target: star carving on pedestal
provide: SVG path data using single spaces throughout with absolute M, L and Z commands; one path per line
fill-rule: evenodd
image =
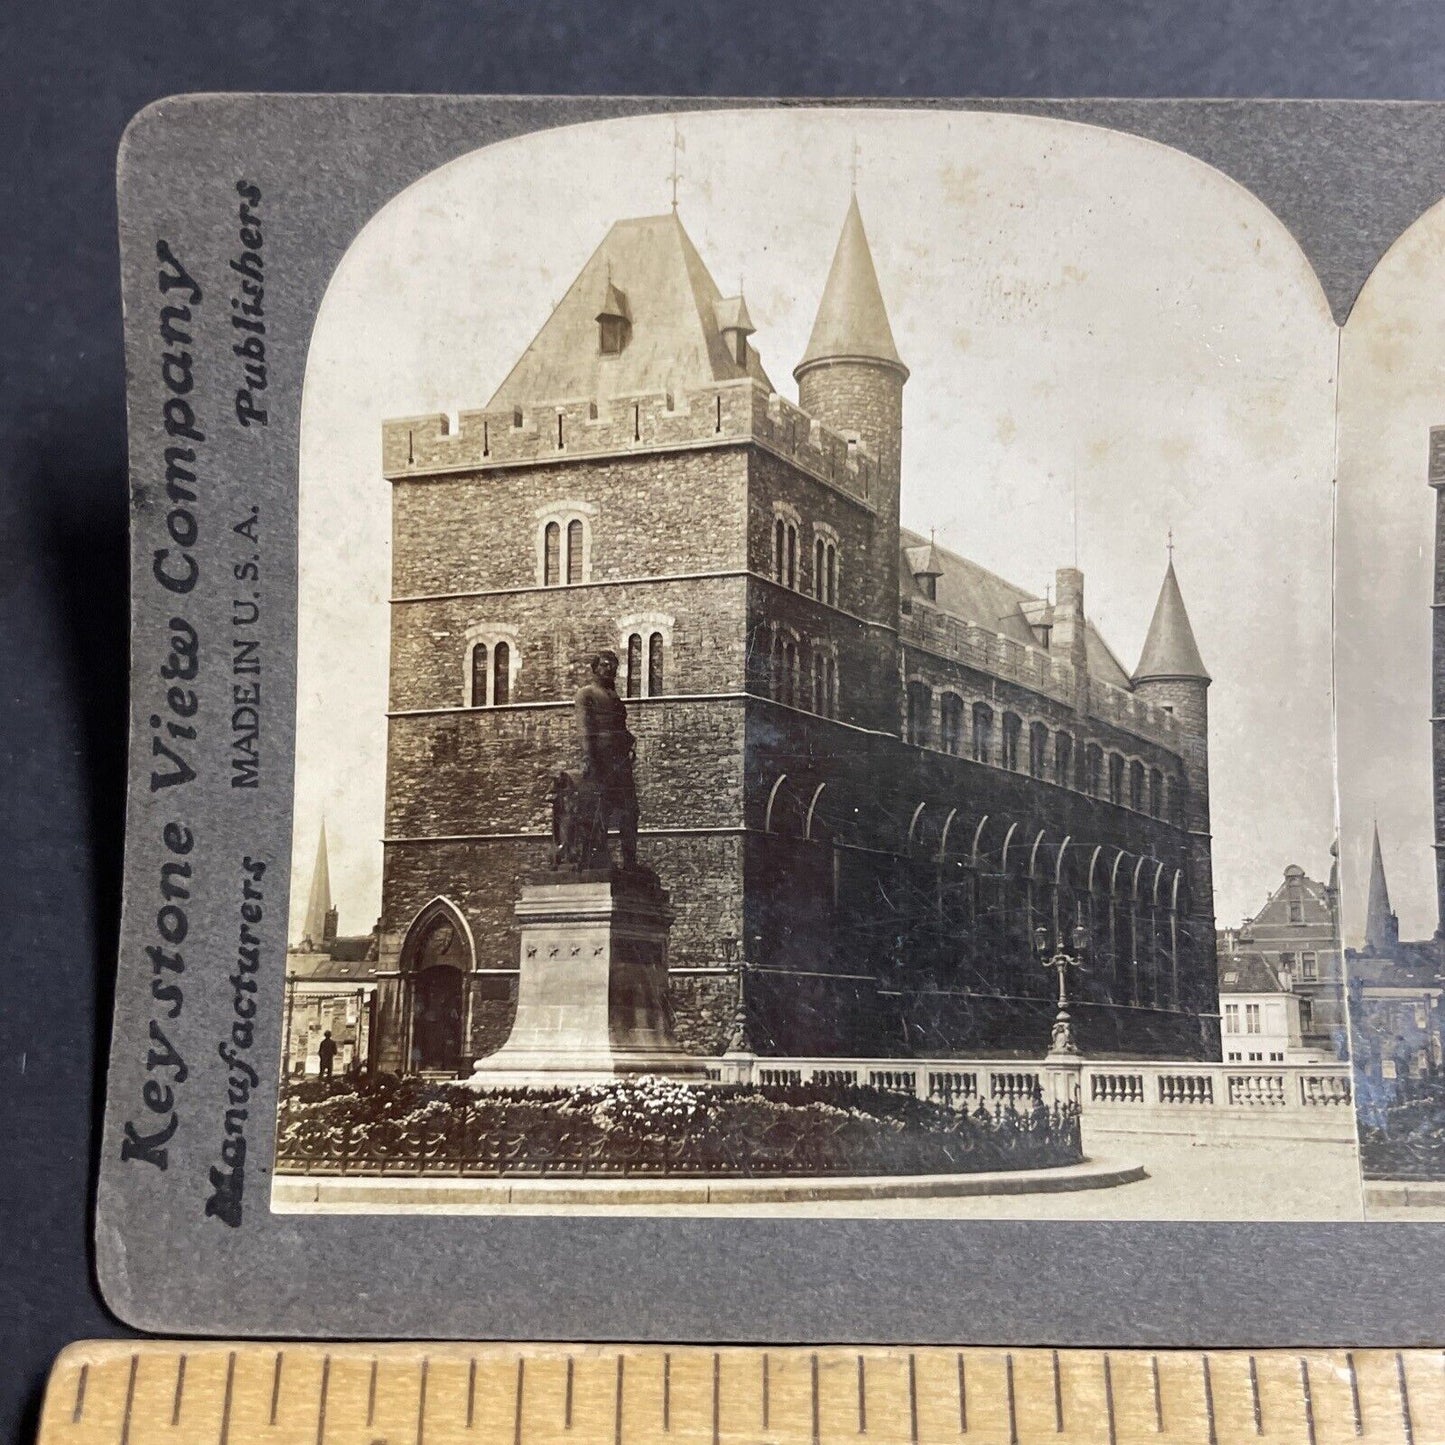
M 558 946 L 554 946 L 548 950 L 548 957 L 553 959 L 558 956 L 559 950 Z
M 581 950 L 580 945 L 575 945 L 571 948 L 570 955 L 572 957 L 576 957 L 580 955 Z
M 601 945 L 594 946 L 593 957 L 601 957 L 603 953 L 603 946 Z
M 528 945 L 526 952 L 526 957 L 531 958 L 535 958 L 537 954 L 537 949 L 535 945 Z

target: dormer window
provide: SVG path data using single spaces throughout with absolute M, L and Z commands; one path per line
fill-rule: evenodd
M 746 370 L 748 363 L 748 339 L 755 329 L 750 319 L 743 296 L 739 295 L 734 297 L 720 299 L 715 304 L 715 315 L 723 344 L 730 358 L 739 369 Z
M 625 294 L 612 283 L 610 274 L 602 306 L 596 317 L 599 329 L 599 353 L 604 356 L 621 354 L 629 341 L 631 329 L 630 309 Z

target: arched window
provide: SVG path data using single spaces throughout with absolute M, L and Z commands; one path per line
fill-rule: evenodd
M 987 763 L 992 761 L 993 739 L 992 741 L 993 711 L 986 703 L 978 702 L 973 705 L 972 714 L 972 756 L 975 761 Z
M 648 645 L 648 659 L 647 688 L 648 696 L 660 696 L 664 689 L 664 638 L 661 632 L 655 631 L 650 634 Z
M 494 648 L 493 671 L 493 705 L 499 706 L 508 704 L 510 700 L 510 673 L 511 651 L 509 644 L 504 641 L 498 641 Z
M 1002 767 L 1011 770 L 1017 770 L 1019 766 L 1019 749 L 1022 724 L 1019 715 L 1007 711 L 1003 717 L 1002 732 Z
M 915 679 L 908 683 L 906 698 L 906 738 L 908 742 L 920 746 L 928 746 L 930 741 L 930 716 L 932 705 L 932 693 L 928 683 Z
M 827 711 L 826 690 L 826 668 L 827 656 L 820 650 L 816 650 L 813 656 L 812 681 L 812 708 L 815 713 L 825 716 Z
M 1146 773 L 1143 763 L 1138 760 L 1132 760 L 1129 766 L 1129 805 L 1133 810 L 1143 812 L 1145 807 L 1145 783 Z
M 786 538 L 786 575 L 784 579 L 784 585 L 790 589 L 797 590 L 797 563 L 798 559 L 797 534 L 797 527 L 789 522 L 787 527 Z
M 827 601 L 826 580 L 826 557 L 827 545 L 825 539 L 821 535 L 815 539 L 814 554 L 814 596 L 821 601 Z
M 1176 775 L 1168 779 L 1168 817 L 1170 822 L 1177 826 L 1182 826 L 1185 812 L 1184 801 L 1186 785 L 1182 776 Z
M 1047 764 L 1048 729 L 1043 722 L 1035 722 L 1030 725 L 1029 742 L 1029 773 L 1032 778 L 1041 779 L 1046 776 Z
M 962 755 L 964 748 L 964 701 L 956 694 L 950 692 L 943 695 L 940 708 L 941 734 L 941 745 L 944 752 L 957 756 Z
M 485 642 L 474 645 L 471 656 L 470 706 L 475 707 L 487 706 L 489 649 Z
M 1073 739 L 1071 734 L 1061 731 L 1055 735 L 1054 752 L 1054 781 L 1059 785 L 1068 787 L 1073 785 Z
M 1095 743 L 1086 744 L 1084 756 L 1084 775 L 1085 791 L 1092 797 L 1101 797 L 1103 788 L 1103 758 L 1102 749 Z
M 546 524 L 544 536 L 544 586 L 557 586 L 561 579 L 560 559 L 561 543 L 561 525 L 555 521 L 551 521 Z
M 642 637 L 640 633 L 630 633 L 627 639 L 627 669 L 625 694 L 629 699 L 641 696 L 643 676 L 642 669 Z
M 836 718 L 838 709 L 837 674 L 836 660 L 830 653 L 825 659 L 825 706 L 824 710 L 827 716 Z
M 785 584 L 786 576 L 787 523 L 780 516 L 774 523 L 774 578 L 780 583 Z
M 1164 781 L 1162 772 L 1157 768 L 1150 770 L 1149 781 L 1149 791 L 1150 795 L 1149 812 L 1154 818 L 1162 818 L 1164 810 L 1164 801 L 1163 797 Z
M 1124 759 L 1121 754 L 1111 753 L 1108 760 L 1108 797 L 1110 802 L 1117 804 L 1123 802 Z
M 583 523 L 578 519 L 573 519 L 567 525 L 567 582 L 571 585 L 575 585 L 583 581 L 584 537 Z

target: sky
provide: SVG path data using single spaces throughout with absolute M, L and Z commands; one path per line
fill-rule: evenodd
M 913 373 L 905 391 L 902 521 L 1040 594 L 1061 565 L 1085 570 L 1087 610 L 1128 670 L 1136 663 L 1165 569 L 1167 536 L 1204 660 L 1211 673 L 1211 772 L 1217 917 L 1229 923 L 1257 910 L 1290 862 L 1322 877 L 1333 832 L 1329 590 L 1337 332 L 1314 274 L 1288 232 L 1256 198 L 1217 171 L 1174 150 L 1116 132 L 1048 119 L 988 114 L 786 109 L 684 115 L 678 213 L 725 295 L 744 288 L 764 367 L 789 398 L 847 205 L 855 144 L 858 197 L 899 351 Z M 359 234 L 332 278 L 311 341 L 302 405 L 297 765 L 291 931 L 297 937 L 323 814 L 342 933 L 366 932 L 379 912 L 385 727 L 390 500 L 379 466 L 382 419 L 483 406 L 615 219 L 667 210 L 673 161 L 671 117 L 642 117 L 559 129 L 475 152 L 431 173 L 391 200 Z
M 1337 641 L 1340 811 L 1346 935 L 1356 941 L 1361 935 L 1373 824 L 1378 821 L 1390 895 L 1405 938 L 1429 938 L 1436 929 L 1430 741 L 1430 633 L 1435 495 L 1426 482 L 1429 427 L 1445 423 L 1445 204 L 1428 211 L 1382 258 L 1363 289 L 1344 329 L 1341 356 L 1337 578 Z

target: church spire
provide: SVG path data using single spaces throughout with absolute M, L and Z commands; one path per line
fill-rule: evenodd
M 1391 908 L 1384 868 L 1379 833 L 1377 824 L 1374 830 L 1370 875 L 1368 887 L 1365 932 L 1365 951 L 1372 953 L 1386 952 L 1398 944 L 1399 930 L 1397 917 Z
M 1133 681 L 1186 680 L 1206 683 L 1210 681 L 1199 651 L 1184 603 L 1173 564 L 1171 538 L 1171 556 Z
M 807 348 L 793 375 L 799 380 L 810 368 L 839 361 L 870 362 L 892 368 L 905 380 L 909 374 L 897 351 L 857 201 L 856 194 L 852 195 Z
M 329 880 L 329 865 L 325 823 L 323 819 L 320 830 L 311 886 L 302 931 L 301 945 L 314 951 L 321 949 L 326 938 L 329 914 L 333 911 Z

